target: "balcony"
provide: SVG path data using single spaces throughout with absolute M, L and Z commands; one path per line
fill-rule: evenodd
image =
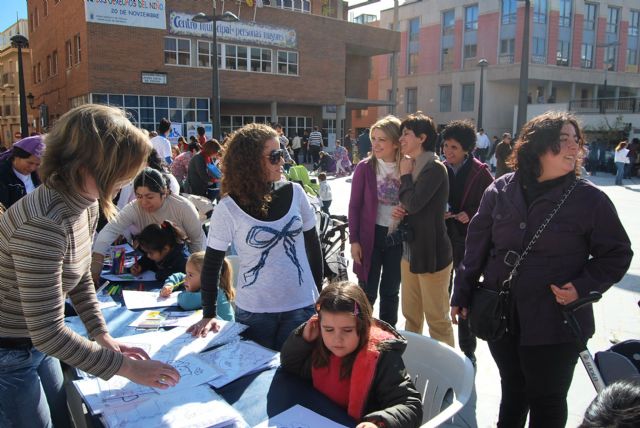
M 514 62 L 514 55 L 512 54 L 501 54 L 498 59 L 498 63 L 501 64 L 513 64 Z
M 621 97 L 619 98 L 603 98 L 581 99 L 571 100 L 568 107 L 569 111 L 580 114 L 591 114 L 618 113 L 622 114 L 627 113 L 640 113 L 640 97 Z
M 0 83 L 3 89 L 4 88 L 13 88 L 15 85 L 15 72 L 8 72 L 3 74 L 0 77 Z

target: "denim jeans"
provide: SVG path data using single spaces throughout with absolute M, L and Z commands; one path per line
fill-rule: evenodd
M 71 426 L 66 400 L 66 395 L 63 384 L 63 375 L 59 360 L 42 353 L 34 348 L 28 349 L 12 349 L 0 348 L 0 426 L 9 428 L 28 427 L 48 427 L 63 428 Z
M 300 325 L 308 320 L 311 316 L 315 314 L 315 309 L 314 304 L 306 307 L 285 312 L 267 313 L 256 313 L 245 311 L 238 307 L 236 309 L 236 321 L 249 327 L 243 335 L 248 339 L 252 340 L 261 345 L 274 350 L 279 351 L 291 332 Z
M 625 167 L 625 163 L 621 162 L 615 162 L 616 167 L 617 171 L 615 180 L 615 184 L 617 185 L 621 185 L 624 183 L 622 183 L 624 175 Z

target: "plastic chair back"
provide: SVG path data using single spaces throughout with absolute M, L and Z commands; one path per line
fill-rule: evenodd
M 472 393 L 474 385 L 475 372 L 471 361 L 462 353 L 441 342 L 425 336 L 406 331 L 399 332 L 408 340 L 407 348 L 403 356 L 404 363 L 418 391 L 422 394 L 423 404 L 423 413 L 422 428 L 429 427 L 436 427 L 450 420 L 468 401 Z

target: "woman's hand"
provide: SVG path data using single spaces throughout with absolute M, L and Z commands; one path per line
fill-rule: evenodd
M 320 333 L 319 319 L 317 314 L 311 316 L 307 322 L 303 330 L 303 334 L 302 335 L 305 341 L 311 343 L 315 341 L 319 337 Z
M 176 369 L 170 365 L 156 360 L 146 360 L 142 361 L 124 357 L 122 366 L 117 374 L 127 378 L 136 383 L 143 385 L 161 389 L 166 389 L 176 385 L 180 379 L 180 375 Z
M 173 290 L 173 286 L 171 285 L 164 285 L 160 292 L 160 296 L 164 298 L 169 297 L 171 294 Z
M 555 297 L 557 303 L 561 305 L 565 305 L 577 300 L 579 296 L 577 291 L 572 283 L 569 282 L 561 287 L 559 287 L 553 284 L 550 285 L 550 288 Z
M 452 306 L 451 309 L 450 313 L 451 319 L 453 324 L 458 324 L 459 320 L 464 320 L 467 318 L 468 312 L 468 308 L 463 308 L 456 306 Z
M 414 165 L 414 160 L 410 158 L 407 157 L 403 157 L 400 162 L 400 175 L 404 175 L 412 173 Z
M 455 215 L 455 219 L 463 224 L 467 224 L 470 220 L 470 219 L 467 213 L 463 211 Z
M 215 318 L 203 318 L 203 319 L 189 327 L 186 332 L 190 333 L 194 337 L 204 337 L 211 331 L 217 332 L 220 328 Z
M 135 276 L 137 276 L 141 274 L 142 272 L 142 268 L 139 264 L 135 263 L 135 264 L 131 266 L 130 271 L 131 274 Z
M 117 342 L 109 333 L 105 333 L 98 336 L 94 339 L 99 345 L 103 347 L 123 354 L 127 357 L 138 360 L 146 360 L 150 359 L 149 355 L 141 348 L 137 347 L 133 347 L 126 344 Z
M 359 243 L 352 243 L 351 246 L 351 253 L 354 263 L 358 264 L 362 264 L 362 251 L 361 247 Z
M 393 219 L 399 221 L 403 219 L 407 214 L 407 211 L 400 205 L 396 205 L 393 209 L 391 214 Z

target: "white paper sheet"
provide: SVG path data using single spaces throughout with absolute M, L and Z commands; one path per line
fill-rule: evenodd
M 256 426 L 253 428 L 348 428 L 343 425 L 339 424 L 300 405 L 295 405 L 289 409 L 273 417 L 272 417 Z
M 188 327 L 199 321 L 202 317 L 202 310 L 181 312 L 175 311 L 170 311 L 146 310 L 135 320 L 128 325 L 132 327 L 155 329 L 163 327 Z
M 109 270 L 101 271 L 101 277 L 107 280 L 117 282 L 122 282 L 143 281 L 141 282 L 150 281 L 156 281 L 156 277 L 155 272 L 151 271 L 144 271 L 141 275 L 135 276 L 129 273 L 118 275 L 111 274 Z
M 130 310 L 150 308 L 174 306 L 178 306 L 178 296 L 181 292 L 180 291 L 172 293 L 167 297 L 160 297 L 160 291 L 148 291 L 122 290 L 123 297 L 126 307 Z
M 247 374 L 255 371 L 263 367 L 273 359 L 278 353 L 263 347 L 253 342 L 247 341 L 240 341 L 228 344 L 205 353 L 198 354 L 197 357 L 214 367 L 221 374 L 208 383 L 217 388 L 221 387 Z

